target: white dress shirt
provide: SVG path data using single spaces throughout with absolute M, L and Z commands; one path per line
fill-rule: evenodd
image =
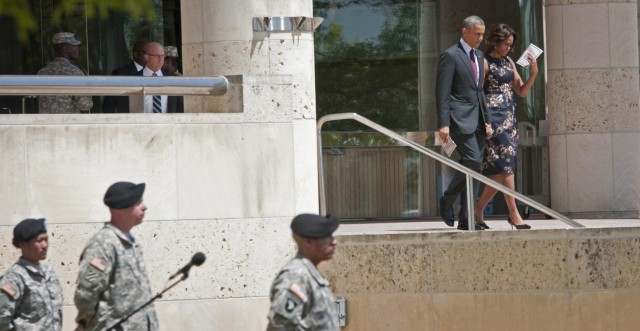
M 145 95 L 144 102 L 144 113 L 153 113 L 153 95 Z M 167 95 L 161 95 L 162 114 L 167 112 L 167 102 L 168 98 Z M 153 76 L 154 72 L 147 67 L 145 67 L 143 71 L 143 76 L 148 77 Z M 154 73 L 159 77 L 163 76 L 162 71 L 160 70 Z
M 139 64 L 135 61 L 133 61 L 134 63 L 134 67 L 135 65 L 136 71 L 138 71 L 139 73 L 139 71 L 144 69 L 144 66 L 143 66 Z

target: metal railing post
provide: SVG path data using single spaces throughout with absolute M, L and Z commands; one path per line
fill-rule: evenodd
M 317 135 L 318 143 L 317 141 L 318 170 L 319 176 L 318 180 L 319 190 L 319 195 L 320 205 L 319 207 L 320 211 L 320 215 L 326 215 L 327 212 L 326 207 L 326 203 L 325 186 L 324 177 L 322 145 L 321 128 L 317 128 Z
M 474 196 L 475 198 L 473 187 L 473 178 L 468 174 L 465 175 L 466 181 L 466 193 L 467 207 L 468 229 L 470 231 L 475 231 L 475 220 L 474 205 L 475 201 Z

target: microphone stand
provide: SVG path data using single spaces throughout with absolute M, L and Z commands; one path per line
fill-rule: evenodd
M 188 269 L 182 273 L 182 277 L 164 289 L 149 300 L 122 318 L 115 324 L 105 330 L 108 331 L 114 330 L 115 331 L 121 330 L 120 326 L 124 323 L 132 316 L 150 304 L 157 299 L 163 297 L 161 296 L 179 283 L 187 279 L 188 277 Z

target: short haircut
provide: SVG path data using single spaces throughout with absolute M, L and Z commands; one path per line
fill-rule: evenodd
M 462 23 L 462 28 L 470 29 L 474 27 L 473 26 L 477 25 L 481 25 L 484 26 L 485 24 L 483 20 L 480 17 L 476 16 L 470 16 L 466 18 L 465 18 Z

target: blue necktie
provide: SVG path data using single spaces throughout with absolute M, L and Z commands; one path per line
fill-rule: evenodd
M 153 98 L 153 113 L 162 113 L 161 97 L 158 95 L 154 95 Z M 157 74 L 155 72 L 151 75 L 153 76 L 157 76 Z

